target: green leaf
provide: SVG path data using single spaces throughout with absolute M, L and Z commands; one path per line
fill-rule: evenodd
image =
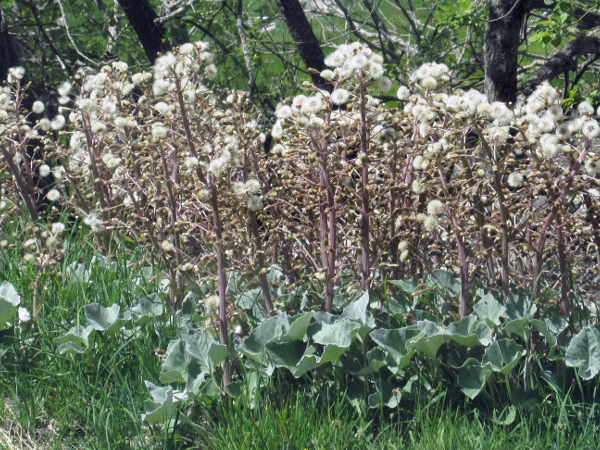
M 295 340 L 282 340 L 269 342 L 266 347 L 275 367 L 285 367 L 293 373 L 297 365 L 308 350 L 309 354 L 314 351 L 314 347 L 309 347 L 306 342 Z
M 318 331 L 312 336 L 313 342 L 324 345 L 334 345 L 346 348 L 350 346 L 354 337 L 361 326 L 359 323 L 344 318 L 337 321 L 332 324 L 323 323 L 319 324 Z
M 458 294 L 461 290 L 461 284 L 460 280 L 456 278 L 450 273 L 444 270 L 437 269 L 433 271 L 432 275 L 428 276 L 425 282 L 431 286 L 435 285 L 442 288 L 446 290 L 452 297 Z
M 597 326 L 586 326 L 572 339 L 567 349 L 565 356 L 565 364 L 570 367 L 579 368 L 578 372 L 582 379 L 587 380 L 594 378 L 598 373 L 600 369 L 600 332 Z
M 499 318 L 504 317 L 507 309 L 490 294 L 486 294 L 474 307 L 474 310 L 479 318 L 486 321 L 490 327 L 499 326 L 501 322 Z
M 129 320 L 126 318 L 119 318 L 120 307 L 117 303 L 107 308 L 103 307 L 96 303 L 84 306 L 85 314 L 88 321 L 93 328 L 99 331 L 113 332 L 118 330 Z
M 378 408 L 382 406 L 386 406 L 390 408 L 396 408 L 400 403 L 402 395 L 400 389 L 391 384 L 387 382 L 383 382 L 379 385 L 377 385 L 378 389 L 375 393 L 370 395 L 368 398 L 368 403 L 370 408 Z
M 409 345 L 424 353 L 430 358 L 435 361 L 438 349 L 450 339 L 445 329 L 428 320 L 425 320 L 417 323 L 417 328 L 423 332 L 409 341 Z
M 137 302 L 129 311 L 134 324 L 141 326 L 145 325 L 154 317 L 160 317 L 163 313 L 163 306 L 161 298 L 158 294 L 152 294 L 144 297 L 136 298 Z
M 525 348 L 512 340 L 506 339 L 502 339 L 493 342 L 486 350 L 482 362 L 482 366 L 489 366 L 494 372 L 498 372 L 504 375 L 508 374 L 518 363 L 521 358 L 526 354 Z
M 525 318 L 533 318 L 537 310 L 537 308 L 530 297 L 523 294 L 510 293 L 506 303 L 506 315 L 509 319 L 513 320 Z
M 179 402 L 187 397 L 187 396 L 179 391 L 174 391 L 171 386 L 163 387 L 159 387 L 148 381 L 145 381 L 146 386 L 153 400 L 146 400 L 145 405 L 146 413 L 142 415 L 142 420 L 150 424 L 163 423 L 171 419 L 173 419 L 178 412 L 176 407 Z
M 209 333 L 198 330 L 189 330 L 185 338 L 187 352 L 197 360 L 202 370 L 206 373 L 212 373 L 216 366 L 226 358 L 229 353 L 226 346 L 217 342 Z
M 491 373 L 491 369 L 487 366 L 482 366 L 478 364 L 466 366 L 458 370 L 458 384 L 460 387 L 462 392 L 470 398 L 473 399 L 479 394 L 484 387 Z
M 342 356 L 347 349 L 344 347 L 339 347 L 335 345 L 329 345 L 324 348 L 323 354 L 321 356 L 311 355 L 307 355 L 303 356 L 292 373 L 297 378 L 314 369 L 329 362 L 336 361 Z
M 453 368 L 458 369 L 468 366 L 473 365 L 481 365 L 481 363 L 485 354 L 485 348 L 480 346 L 469 349 L 461 346 L 451 353 L 448 358 L 448 365 Z
M 485 322 L 481 322 L 476 316 L 470 315 L 465 317 L 464 317 L 458 322 L 450 324 L 446 329 L 446 332 L 451 339 L 466 347 L 473 347 L 479 345 L 489 346 L 492 342 L 492 333 L 490 327 Z
M 293 317 L 288 330 L 284 336 L 292 340 L 306 340 L 307 329 L 311 323 L 314 316 L 314 312 L 310 311 L 309 312 L 303 313 Z
M 72 328 L 66 333 L 54 339 L 53 342 L 59 344 L 58 350 L 60 354 L 69 353 L 76 353 L 80 354 L 86 352 L 93 343 L 94 332 L 96 331 L 92 325 L 86 327 L 78 326 Z
M 408 342 L 416 336 L 421 334 L 420 330 L 414 326 L 391 330 L 385 329 L 374 330 L 370 334 L 371 339 L 384 349 L 394 362 L 394 365 L 390 364 L 387 368 L 395 374 L 409 363 L 416 351 Z
M 190 356 L 186 351 L 186 346 L 184 341 L 178 339 L 170 342 L 166 352 L 167 356 L 163 364 L 159 378 L 161 382 L 165 383 L 178 382 L 187 382 L 187 367 L 190 360 Z
M 375 320 L 371 313 L 368 311 L 370 300 L 368 292 L 365 292 L 359 299 L 353 302 L 347 307 L 344 310 L 340 317 L 342 319 L 349 319 L 358 321 L 360 325 L 359 333 L 362 339 L 376 326 Z
M 289 331 L 289 326 L 288 317 L 285 313 L 281 313 L 266 320 L 258 325 L 244 340 L 238 348 L 239 352 L 245 355 L 249 358 L 258 362 L 265 363 L 264 358 L 266 344 L 275 339 L 285 334 Z
M 18 309 L 21 300 L 19 295 L 16 291 L 11 283 L 5 280 L 0 286 L 0 330 L 7 328 L 7 322 L 12 321 Z
M 392 280 L 388 281 L 388 283 L 399 288 L 403 291 L 407 293 L 411 294 L 416 291 L 417 285 L 418 285 L 415 281 L 409 280 Z

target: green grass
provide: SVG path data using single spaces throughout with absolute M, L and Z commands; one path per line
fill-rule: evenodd
M 479 412 L 473 404 L 451 405 L 439 400 L 428 405 L 390 409 L 359 411 L 339 392 L 318 395 L 306 393 L 290 376 L 278 377 L 251 401 L 242 400 L 205 405 L 198 402 L 185 406 L 186 419 L 175 429 L 145 427 L 140 418 L 149 395 L 144 383 L 146 379 L 158 385 L 161 361 L 155 354 L 156 349 L 164 349 L 177 334 L 169 320 L 151 322 L 130 335 L 98 333 L 94 350 L 85 355 L 59 354 L 53 339 L 84 320 L 83 308 L 94 301 L 105 307 L 117 302 L 123 308 L 131 306 L 137 296 L 157 292 L 158 284 L 150 275 L 160 275 L 137 254 L 106 259 L 99 257 L 91 240 L 75 238 L 67 247 L 60 265 L 60 274 L 44 271 L 39 278 L 42 308 L 37 323 L 25 324 L 20 336 L 8 330 L 0 333 L 0 396 L 4 404 L 0 417 L 0 448 L 85 449 L 172 448 L 245 449 L 479 449 L 528 449 L 597 448 L 596 437 L 600 431 L 597 410 L 594 406 L 572 404 L 549 396 L 536 410 L 518 411 L 511 425 L 500 425 L 490 412 Z M 20 264 L 20 249 L 6 249 L 1 256 L 0 281 L 9 280 L 21 295 L 23 305 L 31 310 L 33 285 L 39 273 L 31 267 Z M 77 276 L 76 264 L 89 271 L 89 280 Z

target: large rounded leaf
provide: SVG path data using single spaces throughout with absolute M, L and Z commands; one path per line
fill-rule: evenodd
M 588 380 L 596 376 L 600 369 L 600 332 L 597 326 L 587 326 L 580 331 L 571 341 L 566 351 L 565 360 L 566 365 L 575 368 L 579 368 L 579 374 L 583 380 Z

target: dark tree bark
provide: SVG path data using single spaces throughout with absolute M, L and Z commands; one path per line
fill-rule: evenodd
M 0 5 L 0 80 L 6 80 L 8 73 L 8 69 L 20 65 L 20 60 L 16 50 L 15 43 L 9 31 L 1 4 Z
M 309 70 L 314 69 L 320 72 L 328 68 L 324 61 L 325 57 L 319 42 L 309 22 L 299 1 L 297 0 L 277 0 L 278 5 L 302 59 Z M 331 91 L 331 86 L 318 73 L 310 72 L 313 83 L 319 88 Z
M 517 54 L 520 41 L 521 30 L 528 10 L 527 0 L 489 0 L 489 15 L 485 38 L 484 51 L 485 79 L 484 83 L 485 91 L 489 101 L 515 102 L 517 97 Z
M 529 96 L 542 82 L 553 79 L 567 71 L 572 71 L 577 69 L 577 58 L 589 54 L 600 55 L 600 38 L 582 36 L 570 42 L 560 51 L 553 56 L 540 68 L 531 76 L 527 82 L 523 84 L 521 91 L 525 96 Z
M 171 45 L 166 38 L 167 34 L 164 25 L 157 21 L 158 17 L 152 6 L 148 0 L 117 0 L 138 37 L 149 60 L 153 64 L 157 58 L 157 54 L 166 52 L 171 49 Z

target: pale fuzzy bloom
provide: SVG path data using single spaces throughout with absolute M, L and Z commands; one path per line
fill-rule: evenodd
M 122 61 L 116 61 L 112 63 L 112 66 L 116 71 L 124 73 L 128 71 L 129 68 L 127 63 Z
M 428 107 L 424 105 L 419 104 L 415 106 L 411 109 L 411 113 L 415 119 L 420 120 L 418 121 L 424 120 L 429 112 L 429 108 Z
M 243 196 L 245 193 L 245 186 L 244 182 L 236 181 L 238 182 L 233 182 L 231 185 L 233 191 L 235 195 L 239 196 Z
M 547 81 L 546 81 L 541 84 L 531 96 L 530 98 L 538 98 L 547 103 L 548 104 L 552 104 L 557 100 L 558 96 L 556 89 L 551 86 Z
M 436 88 L 437 88 L 437 83 L 436 79 L 430 76 L 428 76 L 421 80 L 421 85 L 424 89 L 428 90 L 432 90 Z
M 21 80 L 25 74 L 25 69 L 22 67 L 12 67 L 14 68 L 9 68 L 8 75 L 8 82 L 11 83 Z
M 556 123 L 553 117 L 549 115 L 544 115 L 538 120 L 537 125 L 536 123 L 538 129 L 542 132 L 547 133 L 551 132 L 555 127 Z
M 37 240 L 35 239 L 29 239 L 23 243 L 23 247 L 29 250 L 33 250 L 36 248 L 37 244 Z
M 102 102 L 101 109 L 102 111 L 107 114 L 111 115 L 116 113 L 117 111 L 117 107 L 115 103 L 108 99 L 106 99 Z
M 60 234 L 64 231 L 65 227 L 66 226 L 62 223 L 58 222 L 54 223 L 53 223 L 51 227 L 52 234 L 56 235 Z
M 550 144 L 546 144 L 541 147 L 540 152 L 543 157 L 548 158 L 552 158 L 556 156 L 560 151 L 557 145 Z
M 399 257 L 400 262 L 404 262 L 403 263 L 407 261 L 409 257 L 409 251 L 407 250 L 402 250 Z
M 426 229 L 431 230 L 436 229 L 439 224 L 439 219 L 437 216 L 433 215 L 428 215 L 423 222 L 423 225 Z
M 162 250 L 168 253 L 174 251 L 174 247 L 172 243 L 170 241 L 166 240 L 162 241 L 161 244 L 160 243 Z
M 58 241 L 55 236 L 51 236 L 46 239 L 46 245 L 47 247 L 51 247 L 55 246 L 58 242 Z
M 52 173 L 56 181 L 59 181 L 63 179 L 65 175 L 65 169 L 63 165 L 55 167 L 52 171 Z
M 58 100 L 59 104 L 64 105 L 70 102 L 71 99 L 69 97 L 65 96 L 62 96 L 58 98 Z
M 73 124 L 75 124 L 81 121 L 81 114 L 75 111 L 72 111 L 69 115 L 69 122 Z
M 559 139 L 563 140 L 567 140 L 571 137 L 571 133 L 568 122 L 566 122 L 559 124 L 556 128 L 556 134 Z
M 151 136 L 152 134 L 152 141 L 157 142 L 163 139 L 167 136 L 168 132 L 168 130 L 161 124 L 154 124 L 152 127 Z
M 397 98 L 400 100 L 404 101 L 408 100 L 408 99 L 410 95 L 410 91 L 406 86 L 402 86 L 398 89 L 397 94 Z
M 373 107 L 377 107 L 380 103 L 380 100 L 372 96 L 368 95 L 366 97 L 366 102 L 367 106 Z
M 367 70 L 367 72 L 370 78 L 374 80 L 378 80 L 383 76 L 385 72 L 383 66 L 380 64 L 370 64 L 370 65 Z
M 35 101 L 32 106 L 32 111 L 37 114 L 40 114 L 44 112 L 45 108 L 43 102 L 39 101 Z
M 331 100 L 334 104 L 339 105 L 345 104 L 349 101 L 350 95 L 349 91 L 339 88 L 334 91 L 331 95 Z
M 287 149 L 281 144 L 277 144 L 272 147 L 271 152 L 275 155 L 282 155 L 286 153 L 287 153 Z
M 513 115 L 509 108 L 505 104 L 501 102 L 494 102 L 489 106 L 491 107 L 490 112 L 490 118 L 494 120 L 497 124 L 502 125 L 508 125 L 512 119 Z
M 578 112 L 582 115 L 591 116 L 594 114 L 594 108 L 590 103 L 583 101 L 585 102 L 580 103 L 577 108 Z
M 293 112 L 291 107 L 287 105 L 283 105 L 279 107 L 276 110 L 275 114 L 278 119 L 283 120 L 284 120 L 292 116 Z
M 584 163 L 584 169 L 588 175 L 593 176 L 597 175 L 596 174 L 600 173 L 600 161 L 594 160 L 590 158 L 587 158 Z
M 418 222 L 423 223 L 427 217 L 426 215 L 422 213 L 418 213 L 415 217 L 415 220 Z
M 592 139 L 596 137 L 597 137 L 600 132 L 600 126 L 596 120 L 589 120 L 583 124 L 581 131 L 584 136 L 588 139 Z
M 437 216 L 438 215 L 443 211 L 444 205 L 440 200 L 434 199 L 429 202 L 427 206 L 427 211 L 429 215 L 433 215 Z
M 414 159 L 413 162 L 413 166 L 415 170 L 426 170 L 429 166 L 429 161 L 421 155 L 417 155 Z
M 402 251 L 407 250 L 409 246 L 409 242 L 405 240 L 404 240 L 400 242 L 399 242 L 398 246 L 398 250 Z
M 309 127 L 315 130 L 319 130 L 323 128 L 325 122 L 322 118 L 314 116 L 315 117 L 311 117 L 307 127 Z
M 552 116 L 555 120 L 562 118 L 563 114 L 563 110 L 562 106 L 557 104 L 553 104 L 548 108 L 547 113 L 548 114 Z
M 501 144 L 506 142 L 507 139 L 509 135 L 509 127 L 505 126 L 498 126 L 494 128 L 493 129 L 490 137 L 491 141 L 496 142 Z
M 185 164 L 186 168 L 191 169 L 199 165 L 199 161 L 197 157 L 189 156 L 191 157 L 186 157 L 185 162 Z
M 358 54 L 353 57 L 350 58 L 346 63 L 349 68 L 353 70 L 361 70 L 365 69 L 369 61 L 367 57 L 361 54 Z
M 1 202 L 0 200 L 0 210 L 4 210 L 6 208 L 7 204 L 7 202 L 2 200 Z
M 193 43 L 194 46 L 198 51 L 203 52 L 207 51 L 209 49 L 210 45 L 209 43 L 202 41 L 197 41 Z
M 93 232 L 98 232 L 103 231 L 104 227 L 96 212 L 90 212 L 84 219 L 84 223 L 89 226 Z
M 507 179 L 507 182 L 510 187 L 517 188 L 522 186 L 524 182 L 524 178 L 522 174 L 517 171 L 510 173 Z
M 30 262 L 34 260 L 35 258 L 34 254 L 28 253 L 23 256 L 23 260 L 26 262 Z
M 169 113 L 170 109 L 168 104 L 164 102 L 158 102 L 154 107 L 158 112 L 164 115 L 166 115 Z
M 145 72 L 141 72 L 143 73 L 137 73 L 132 76 L 132 82 L 136 85 L 138 85 L 150 80 L 152 78 L 152 74 Z
M 245 184 L 245 189 L 247 194 L 252 195 L 258 194 L 260 191 L 261 186 L 259 181 L 255 179 L 249 179 Z
M 306 101 L 307 97 L 304 95 L 300 94 L 295 97 L 294 98 L 292 102 L 292 108 L 296 110 L 300 110 L 301 109 L 304 102 Z
M 220 310 L 219 309 L 220 301 L 218 296 L 216 295 L 212 295 L 207 297 L 204 299 L 204 302 L 208 311 L 213 312 Z
M 120 128 L 124 128 L 129 127 L 131 128 L 136 126 L 136 122 L 129 118 L 125 117 L 118 117 L 114 119 L 114 123 L 116 127 Z
M 72 88 L 72 84 L 68 81 L 64 81 L 59 87 L 57 90 L 58 94 L 62 97 L 64 97 L 68 96 Z
M 247 203 L 248 209 L 251 211 L 257 211 L 261 209 L 262 209 L 263 205 L 262 199 L 260 196 L 254 195 L 250 195 L 248 198 Z
M 570 122 L 569 123 L 569 129 L 572 133 L 576 133 L 581 130 L 584 124 L 589 120 L 585 117 L 580 117 L 576 119 L 575 119 Z
M 389 77 L 385 76 L 382 76 L 378 81 L 378 85 L 379 89 L 383 92 L 385 92 L 389 91 L 392 87 L 392 81 Z
M 207 170 L 211 173 L 217 178 L 221 176 L 225 168 L 227 161 L 225 158 L 221 157 L 215 159 L 210 162 Z
M 411 186 L 414 193 L 418 195 L 425 193 L 426 191 L 425 185 L 420 181 L 418 180 L 413 180 L 412 184 Z
M 61 195 L 59 191 L 57 189 L 53 189 L 49 191 L 47 195 L 47 199 L 50 201 L 55 201 L 59 199 Z
M 105 123 L 100 121 L 97 121 L 93 123 L 91 128 L 94 133 L 101 133 L 105 131 L 106 131 L 107 128 Z
M 40 177 L 44 178 L 50 175 L 51 171 L 51 169 L 48 165 L 44 164 L 44 165 L 39 166 L 38 171 Z
M 218 71 L 215 65 L 213 64 L 208 64 L 210 65 L 206 66 L 204 74 L 209 79 L 213 79 L 217 76 L 218 72 Z
M 426 138 L 431 133 L 432 129 L 432 128 L 427 122 L 423 122 L 419 124 L 419 133 L 421 137 Z
M 102 161 L 104 162 L 108 169 L 113 169 L 117 167 L 121 164 L 121 158 L 115 157 L 112 153 L 108 153 L 102 156 Z
M 333 80 L 335 77 L 335 76 L 334 72 L 328 69 L 324 70 L 320 73 L 320 75 L 321 77 L 326 80 L 329 81 Z
M 23 307 L 19 307 L 18 310 L 18 314 L 19 322 L 24 323 L 28 322 L 32 319 L 31 318 L 30 314 L 27 309 Z
M 51 121 L 51 128 L 55 130 L 59 130 L 63 128 L 66 122 L 65 118 L 64 116 L 59 114 Z
M 302 112 L 307 113 L 311 113 L 315 114 L 319 112 L 323 107 L 323 103 L 320 96 L 311 96 L 304 101 L 301 108 Z
M 194 50 L 194 45 L 190 43 L 185 43 L 179 47 L 179 54 L 182 55 L 186 55 L 191 54 Z

